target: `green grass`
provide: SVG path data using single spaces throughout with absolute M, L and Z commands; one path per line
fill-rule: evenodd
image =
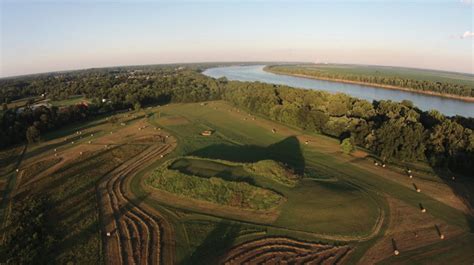
M 203 107 L 196 104 L 179 104 L 160 107 L 161 117 L 173 116 L 186 118 L 190 122 L 186 124 L 164 126 L 156 116 L 151 117 L 151 121 L 171 132 L 178 140 L 178 146 L 174 156 L 189 155 L 247 163 L 270 159 L 287 164 L 294 168 L 299 169 L 312 166 L 305 161 L 300 144 L 294 137 L 284 137 L 262 128 L 256 124 L 237 119 L 230 116 L 227 110 L 220 109 L 229 106 L 218 102 L 216 111 L 212 106 Z M 349 235 L 359 236 L 369 234 L 379 214 L 378 202 L 368 193 L 364 191 L 356 191 L 353 185 L 345 182 L 325 183 L 308 179 L 293 189 L 277 184 L 273 181 L 267 181 L 259 179 L 256 184 L 263 187 L 273 189 L 284 195 L 288 200 L 282 208 L 281 218 L 274 224 L 275 228 L 297 230 L 324 234 Z M 214 128 L 217 132 L 209 137 L 203 137 L 198 134 L 206 128 Z M 327 222 L 323 221 L 330 212 L 336 222 Z M 346 205 L 350 205 L 353 210 L 347 211 Z M 320 172 L 324 180 L 327 174 Z M 357 230 L 350 229 L 354 227 L 361 228 Z M 296 221 L 301 217 L 301 222 Z M 312 187 L 317 188 L 316 192 Z M 331 196 L 333 200 L 328 200 Z
M 423 193 L 417 193 L 413 190 L 390 180 L 381 177 L 364 169 L 340 154 L 338 141 L 316 134 L 310 134 L 319 141 L 336 147 L 331 151 L 301 145 L 295 137 L 280 135 L 255 122 L 244 121 L 228 111 L 229 105 L 223 102 L 212 102 L 205 106 L 194 104 L 175 104 L 159 107 L 161 117 L 182 117 L 188 122 L 175 125 L 166 124 L 156 115 L 150 116 L 150 121 L 157 126 L 163 127 L 177 138 L 178 146 L 170 157 L 185 156 L 189 155 L 213 159 L 219 159 L 242 163 L 254 163 L 261 160 L 270 159 L 287 165 L 305 176 L 294 189 L 268 180 L 257 179 L 254 184 L 277 191 L 288 199 L 280 209 L 280 215 L 273 224 L 250 223 L 244 219 L 232 220 L 242 225 L 251 225 L 255 227 L 265 227 L 268 235 L 286 235 L 313 241 L 330 236 L 322 242 L 339 242 L 333 237 L 342 236 L 341 242 L 345 236 L 367 236 L 373 227 L 378 216 L 388 217 L 388 206 L 383 196 L 389 195 L 417 208 L 420 201 L 425 207 L 430 209 L 429 214 L 468 231 L 473 221 L 461 212 L 442 203 Z M 202 214 L 191 208 L 175 208 L 150 199 L 148 203 L 164 212 L 168 212 L 171 219 L 177 228 L 177 239 L 183 240 L 177 249 L 178 260 L 185 260 L 193 254 L 187 249 L 190 243 L 186 231 L 193 229 L 186 226 L 185 221 L 190 215 L 199 220 L 211 218 L 217 222 L 227 219 L 218 213 L 211 215 Z M 387 226 L 385 221 L 377 237 L 357 244 L 352 261 L 356 261 L 384 232 Z M 136 195 L 144 194 L 139 185 L 139 178 L 132 181 L 132 190 Z M 203 137 L 198 134 L 208 128 L 214 129 L 215 133 L 209 137 Z M 203 237 L 218 236 L 204 232 L 192 240 L 203 240 Z M 306 133 L 295 130 L 296 135 Z M 158 166 L 161 162 L 157 162 L 154 166 Z
M 147 184 L 155 188 L 167 191 L 175 194 L 181 197 L 196 199 L 227 206 L 251 209 L 254 210 L 268 210 L 276 208 L 284 200 L 282 196 L 272 191 L 261 188 L 250 184 L 244 181 L 235 181 L 227 180 L 211 175 L 208 177 L 202 177 L 183 173 L 178 170 L 174 170 L 169 168 L 174 161 L 170 160 L 165 163 L 153 172 L 149 179 L 147 179 Z M 218 164 L 216 161 L 214 164 Z
M 435 244 L 419 248 L 414 250 L 403 252 L 403 250 L 399 256 L 389 258 L 378 263 L 379 265 L 390 264 L 406 264 L 415 265 L 428 264 L 432 265 L 453 264 L 464 264 L 469 265 L 474 262 L 474 253 L 473 249 L 474 243 L 474 234 L 469 234 L 461 237 L 450 240 L 445 240 Z
M 293 187 L 298 183 L 298 176 L 276 161 L 270 160 L 263 160 L 253 163 L 244 163 L 232 162 L 224 160 L 209 159 L 194 157 L 184 157 L 172 162 L 169 169 L 176 169 L 186 174 L 191 174 L 203 177 L 214 177 L 214 176 L 233 181 L 244 181 L 253 184 L 260 178 L 267 178 L 286 186 Z
M 90 101 L 88 99 L 81 95 L 75 95 L 77 96 L 72 96 L 67 99 L 55 101 L 52 101 L 51 104 L 58 107 L 61 106 L 67 106 L 74 105 L 78 104 L 82 102 L 90 103 Z

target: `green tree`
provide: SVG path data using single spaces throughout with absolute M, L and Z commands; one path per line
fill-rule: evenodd
M 134 110 L 138 111 L 139 110 L 141 109 L 141 106 L 140 102 L 136 102 L 134 105 Z
M 348 154 L 352 153 L 355 149 L 351 138 L 349 137 L 347 138 L 345 138 L 340 145 L 343 152 L 343 153 Z

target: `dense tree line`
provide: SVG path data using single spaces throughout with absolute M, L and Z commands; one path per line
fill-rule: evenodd
M 384 160 L 427 161 L 437 167 L 449 168 L 455 171 L 474 172 L 474 122 L 472 118 L 458 117 L 446 117 L 436 111 L 424 112 L 413 106 L 411 102 L 374 101 L 370 102 L 350 97 L 344 94 L 332 94 L 321 91 L 299 89 L 256 82 L 252 83 L 212 79 L 199 73 L 198 67 L 190 68 L 163 66 L 155 67 L 103 69 L 49 75 L 27 78 L 0 80 L 0 92 L 13 95 L 31 96 L 46 92 L 46 97 L 53 99 L 66 98 L 72 95 L 84 95 L 93 102 L 88 107 L 74 106 L 63 108 L 49 108 L 43 107 L 19 112 L 15 109 L 4 110 L 0 115 L 0 146 L 6 146 L 26 140 L 36 141 L 38 134 L 72 122 L 83 120 L 98 114 L 121 109 L 174 102 L 196 102 L 208 100 L 224 99 L 235 105 L 265 116 L 271 119 L 310 131 L 322 133 L 342 140 L 350 137 L 352 144 L 369 149 Z M 37 87 L 43 78 L 49 81 L 49 86 Z
M 464 126 L 454 119 L 446 117 L 436 111 L 424 112 L 414 107 L 410 101 L 404 101 L 400 103 L 389 101 L 377 101 L 371 102 L 350 97 L 344 94 L 331 94 L 320 91 L 306 90 L 259 83 L 245 83 L 232 81 L 227 83 L 223 98 L 238 106 L 263 115 L 277 121 L 299 127 L 306 130 L 320 132 L 340 139 L 351 138 L 356 145 L 369 149 L 385 160 L 417 161 L 421 160 L 430 162 L 433 166 L 447 168 L 466 173 L 473 172 L 474 152 L 474 134 L 472 130 L 472 119 L 463 118 Z
M 310 69 L 302 67 L 280 66 L 271 66 L 266 68 L 272 72 L 284 74 L 293 74 L 325 79 L 345 80 L 350 81 L 374 84 L 391 86 L 414 89 L 415 90 L 432 92 L 469 97 L 474 97 L 474 85 L 466 85 L 447 82 L 442 82 L 426 80 L 418 80 L 405 78 L 394 76 L 391 77 L 387 76 L 378 76 L 366 74 L 357 74 L 341 72 L 332 72 L 315 69 Z
M 4 241 L 0 253 L 0 262 L 3 264 L 51 264 L 50 256 L 54 249 L 57 242 L 56 237 L 56 229 L 49 200 L 46 196 L 32 198 L 27 198 L 15 203 L 10 220 Z

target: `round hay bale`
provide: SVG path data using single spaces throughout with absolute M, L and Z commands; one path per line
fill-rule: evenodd
M 441 240 L 445 239 L 445 238 L 444 234 L 441 234 L 440 237 Z
M 398 250 L 394 250 L 394 255 L 398 256 L 400 253 Z
M 423 207 L 421 210 L 422 213 L 425 213 L 426 211 L 425 207 L 424 209 Z
M 57 149 L 55 147 L 54 152 L 57 152 Z
M 413 177 L 413 175 L 410 174 L 409 177 L 411 180 Z
M 416 192 L 420 193 L 418 192 L 421 192 L 421 189 L 418 188 L 417 187 Z
M 16 169 L 16 172 L 19 172 L 19 169 Z

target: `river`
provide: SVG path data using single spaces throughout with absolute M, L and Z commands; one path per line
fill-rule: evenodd
M 210 68 L 204 71 L 203 74 L 215 78 L 225 77 L 230 80 L 245 81 L 258 81 L 266 83 L 285 85 L 293 87 L 326 91 L 332 93 L 341 92 L 357 98 L 365 99 L 370 101 L 375 100 L 388 100 L 397 101 L 408 100 L 412 101 L 414 105 L 423 110 L 428 110 L 435 109 L 448 116 L 460 115 L 467 117 L 474 117 L 474 103 L 465 101 L 422 94 L 404 91 L 380 88 L 362 85 L 311 79 L 270 73 L 263 70 L 264 65 L 248 65 L 244 66 L 234 66 Z

